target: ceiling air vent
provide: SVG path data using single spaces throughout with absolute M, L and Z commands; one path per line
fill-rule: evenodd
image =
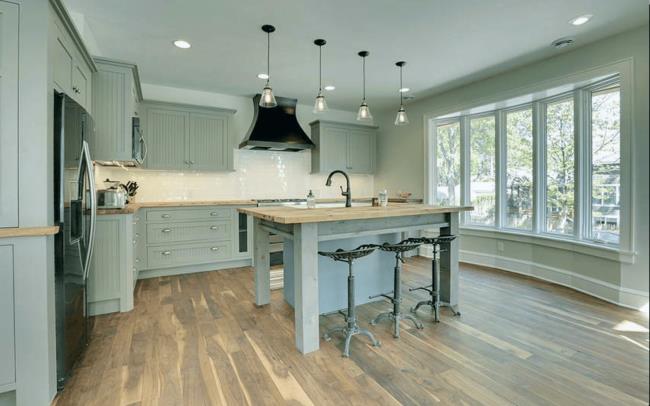
M 568 37 L 564 37 L 556 40 L 551 43 L 551 46 L 557 49 L 565 48 L 566 47 L 571 45 L 576 41 L 572 38 Z

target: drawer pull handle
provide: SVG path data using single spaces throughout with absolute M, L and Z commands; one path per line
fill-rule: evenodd
M 216 230 L 219 228 L 216 226 L 211 226 L 210 229 L 212 230 Z
M 170 233 L 172 230 L 168 228 L 164 228 L 166 229 L 162 229 L 161 232 L 164 233 Z
M 217 247 L 211 247 L 211 251 L 217 251 L 220 249 Z
M 218 212 L 212 212 L 211 211 L 210 216 L 214 216 L 213 217 L 220 215 L 219 214 Z
M 171 255 L 171 251 L 163 251 L 161 254 L 164 256 L 168 256 Z
M 161 217 L 163 218 L 167 218 L 165 219 L 172 217 L 168 214 L 162 214 Z

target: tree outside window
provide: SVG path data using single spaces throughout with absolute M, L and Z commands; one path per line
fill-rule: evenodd
M 460 205 L 460 123 L 457 121 L 450 123 L 438 126 L 436 130 L 437 174 L 436 197 L 436 202 L 440 205 Z

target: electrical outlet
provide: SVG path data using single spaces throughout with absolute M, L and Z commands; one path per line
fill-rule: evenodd
M 504 242 L 502 241 L 498 241 L 497 244 L 497 249 L 499 252 L 503 252 L 504 250 Z

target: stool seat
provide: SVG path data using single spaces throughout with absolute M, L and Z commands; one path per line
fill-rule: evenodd
M 443 235 L 435 237 L 428 237 L 412 238 L 408 240 L 414 243 L 418 242 L 423 245 L 432 245 L 432 284 L 409 289 L 410 292 L 419 290 L 423 290 L 429 293 L 431 299 L 419 302 L 410 310 L 415 314 L 421 306 L 430 306 L 434 315 L 434 321 L 439 323 L 440 307 L 442 306 L 449 307 L 454 315 L 460 316 L 460 313 L 456 311 L 447 303 L 441 301 L 440 286 L 440 275 L 439 254 L 446 251 L 441 246 L 447 245 L 457 238 L 453 235 Z
M 393 304 L 393 310 L 381 313 L 372 320 L 370 324 L 375 325 L 384 319 L 392 320 L 394 329 L 393 334 L 395 338 L 399 338 L 400 334 L 400 320 L 410 320 L 419 329 L 423 328 L 422 323 L 414 317 L 408 314 L 401 314 L 401 304 L 402 300 L 401 293 L 401 265 L 404 261 L 403 256 L 405 252 L 411 251 L 416 249 L 422 244 L 418 241 L 407 239 L 395 244 L 386 243 L 377 246 L 377 249 L 388 252 L 395 252 L 394 285 L 393 291 L 384 293 L 378 295 L 370 296 L 370 300 L 377 297 L 383 297 Z
M 375 339 L 374 335 L 369 331 L 358 326 L 356 314 L 355 295 L 355 281 L 353 269 L 353 262 L 370 254 L 376 250 L 377 246 L 373 244 L 364 244 L 352 250 L 337 249 L 336 251 L 330 252 L 319 251 L 319 255 L 327 257 L 340 262 L 347 262 L 349 271 L 348 280 L 348 306 L 347 313 L 343 314 L 345 318 L 346 324 L 342 326 L 338 326 L 327 331 L 323 336 L 326 341 L 330 341 L 330 335 L 335 332 L 341 332 L 345 334 L 345 341 L 343 353 L 343 357 L 349 357 L 350 342 L 352 337 L 359 334 L 367 336 L 375 347 L 380 345 L 379 341 Z

